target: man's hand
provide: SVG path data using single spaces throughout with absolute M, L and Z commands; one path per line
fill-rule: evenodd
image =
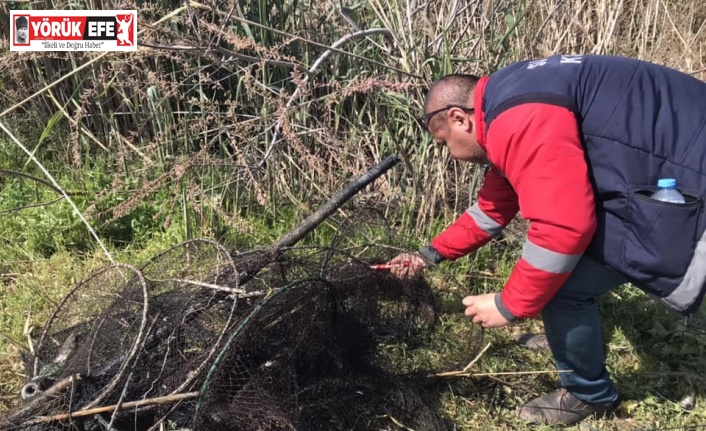
M 391 274 L 401 279 L 412 278 L 419 275 L 427 265 L 425 260 L 419 253 L 402 253 L 394 258 L 388 263 L 392 265 L 390 270 Z
M 495 293 L 486 294 L 473 296 L 468 296 L 463 299 L 463 303 L 466 307 L 465 311 L 465 315 L 473 319 L 473 323 L 479 324 L 486 328 L 492 328 L 501 327 L 511 323 L 501 315 L 495 303 Z

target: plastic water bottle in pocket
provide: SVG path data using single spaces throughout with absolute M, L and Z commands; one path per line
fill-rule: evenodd
M 685 203 L 685 199 L 683 195 L 677 190 L 676 185 L 676 179 L 670 178 L 663 178 L 658 180 L 658 184 L 659 190 L 652 195 L 651 198 L 660 201 L 672 203 L 683 204 Z

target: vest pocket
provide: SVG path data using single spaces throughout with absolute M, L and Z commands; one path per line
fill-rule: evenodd
M 685 204 L 666 203 L 649 198 L 657 189 L 650 187 L 641 187 L 631 190 L 628 201 L 627 230 L 623 246 L 623 261 L 626 266 L 644 275 L 678 277 L 684 275 L 695 250 L 697 239 L 697 230 L 702 204 L 702 199 L 691 194 L 682 192 L 686 200 Z

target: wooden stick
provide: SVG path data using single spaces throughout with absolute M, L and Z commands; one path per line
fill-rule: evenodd
M 203 282 L 196 280 L 185 279 L 175 278 L 170 279 L 162 280 L 154 280 L 157 281 L 172 281 L 181 283 L 190 284 L 201 287 L 209 288 L 215 290 L 227 292 L 233 294 L 240 294 L 247 293 L 245 290 L 241 289 L 232 288 L 215 284 Z
M 117 405 L 98 407 L 66 414 L 61 414 L 50 416 L 40 416 L 29 421 L 24 422 L 23 426 L 27 426 L 50 422 L 59 421 L 81 417 L 92 416 L 100 414 L 112 412 L 116 410 L 124 410 L 159 404 L 165 404 L 184 400 L 197 398 L 200 392 L 190 392 L 188 393 L 171 395 L 129 402 Z
M 239 285 L 244 285 L 257 275 L 263 268 L 275 260 L 283 248 L 292 246 L 314 229 L 358 192 L 384 174 L 399 162 L 398 156 L 390 155 L 345 186 L 313 213 L 308 216 L 301 224 L 292 229 L 276 242 L 265 249 L 262 258 L 256 266 L 241 274 L 239 280 Z M 245 297 L 241 293 L 240 297 Z
M 548 374 L 553 373 L 564 373 L 573 372 L 573 370 L 543 370 L 541 371 L 531 371 L 509 372 L 498 372 L 476 373 L 470 373 L 462 371 L 455 371 L 438 373 L 429 375 L 429 377 L 485 377 L 500 376 L 523 375 Z
M 270 253 L 276 253 L 285 247 L 292 246 L 316 227 L 331 214 L 367 185 L 382 175 L 400 161 L 396 156 L 389 156 L 378 164 L 356 179 L 337 193 L 317 210 L 305 219 L 302 224 L 291 230 L 287 233 L 277 242 L 269 248 Z

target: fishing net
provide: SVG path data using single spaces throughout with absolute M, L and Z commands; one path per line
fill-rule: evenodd
M 404 242 L 390 236 L 391 230 L 380 213 L 366 209 L 334 227 L 337 233 L 328 247 L 302 247 L 274 250 L 233 251 L 211 240 L 190 240 L 161 253 L 142 266 L 112 265 L 79 282 L 60 302 L 45 325 L 31 357 L 26 358 L 27 378 L 19 405 L 0 420 L 0 430 L 42 431 L 47 430 L 245 430 L 444 430 L 451 429 L 434 404 L 426 399 L 416 380 L 394 368 L 378 347 L 383 344 L 402 343 L 412 348 L 427 339 L 436 322 L 433 294 L 425 279 L 400 280 L 383 271 L 370 269 L 370 264 L 390 260 Z

